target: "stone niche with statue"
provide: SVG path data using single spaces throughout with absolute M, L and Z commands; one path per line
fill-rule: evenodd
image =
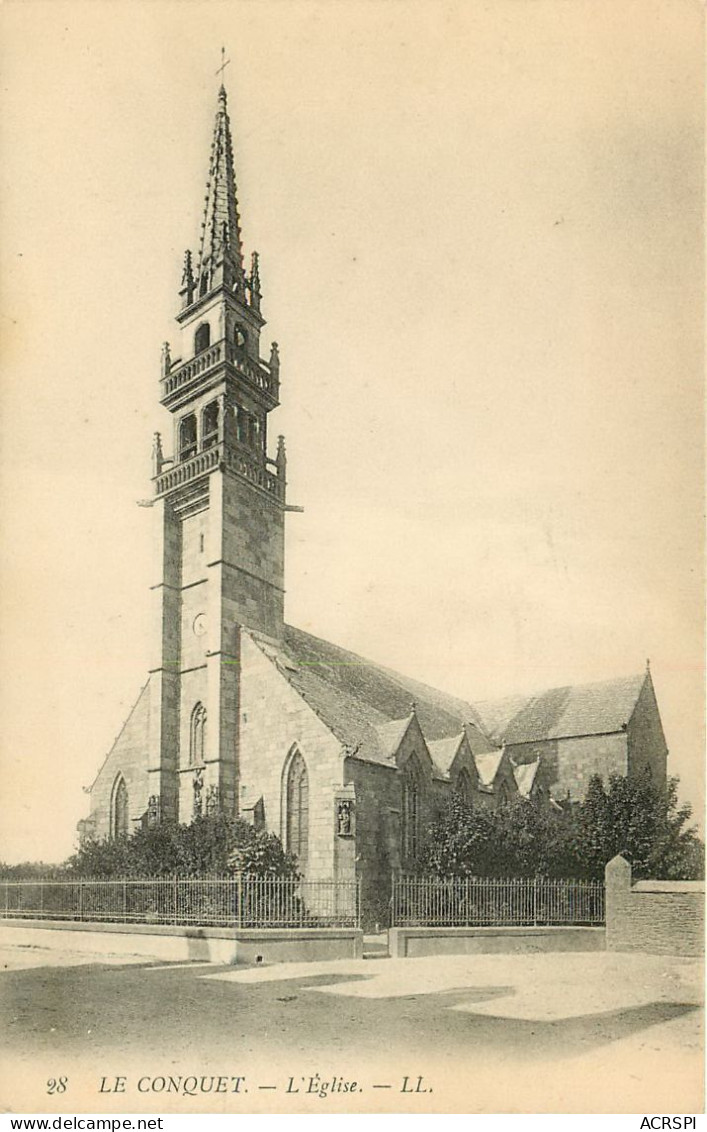
M 356 802 L 353 784 L 337 789 L 333 801 L 334 847 L 334 855 L 335 877 L 343 879 L 353 879 L 356 875 Z

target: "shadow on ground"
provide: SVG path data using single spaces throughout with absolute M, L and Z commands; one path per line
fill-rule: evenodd
M 389 997 L 317 994 L 317 988 L 367 981 L 368 975 L 334 973 L 249 982 L 211 980 L 188 964 L 165 967 L 157 964 L 107 966 L 99 964 L 59 968 L 46 967 L 7 972 L 2 976 L 1 1047 L 43 1051 L 59 1050 L 96 1056 L 102 1052 L 147 1050 L 174 1058 L 198 1048 L 204 1055 L 233 1057 L 258 1051 L 260 1056 L 307 1055 L 378 1056 L 381 1050 L 398 1055 L 426 1057 L 432 1048 L 441 1056 L 467 1053 L 477 1059 L 505 1057 L 524 1062 L 569 1058 L 676 1019 L 698 1009 L 694 1003 L 662 1001 L 548 1021 L 473 1013 L 473 1004 L 515 995 L 515 987 L 479 985 Z

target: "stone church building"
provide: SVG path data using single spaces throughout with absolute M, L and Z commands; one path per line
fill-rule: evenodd
M 261 357 L 261 285 L 257 253 L 245 268 L 226 92 L 219 90 L 203 224 L 197 254 L 185 253 L 177 324 L 178 349 L 163 348 L 159 400 L 172 417 L 172 457 L 165 456 L 159 434 L 154 438 L 153 469 L 156 556 L 153 579 L 153 653 L 146 682 L 91 788 L 91 815 L 79 824 L 81 837 L 118 837 L 165 818 L 188 822 L 197 814 L 224 811 L 279 834 L 307 877 L 362 878 L 366 906 L 384 905 L 392 872 L 413 865 L 425 827 L 453 790 L 480 805 L 498 805 L 519 796 L 534 804 L 553 806 L 581 797 L 593 773 L 630 775 L 647 766 L 657 782 L 665 782 L 667 750 L 649 670 L 628 678 L 485 703 L 466 702 L 390 671 L 284 623 L 284 527 L 287 465 L 283 437 L 271 446 L 267 418 L 279 402 L 281 374 L 276 342 Z

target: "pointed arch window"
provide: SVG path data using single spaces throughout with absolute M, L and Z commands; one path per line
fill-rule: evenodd
M 218 401 L 213 401 L 204 408 L 202 418 L 202 448 L 206 449 L 214 445 L 218 442 L 219 417 L 219 406 Z
M 179 428 L 179 459 L 182 461 L 190 458 L 196 454 L 197 450 L 197 423 L 195 414 L 189 414 L 180 421 Z
M 309 783 L 306 762 L 298 750 L 291 760 L 286 776 L 286 850 L 297 858 L 300 868 L 304 871 L 307 865 L 308 851 L 309 807 Z
M 473 800 L 473 786 L 471 777 L 467 768 L 463 766 L 457 777 L 455 786 L 457 794 L 465 803 L 470 805 Z
M 413 863 L 420 849 L 421 810 L 420 805 L 422 776 L 417 758 L 413 755 L 406 764 L 402 773 L 401 822 L 402 848 L 403 859 L 409 863 Z
M 190 726 L 189 765 L 201 765 L 204 761 L 207 717 L 205 708 L 202 703 L 198 701 L 192 712 Z
M 129 832 L 129 800 L 127 787 L 123 775 L 119 774 L 114 784 L 111 809 L 111 835 L 113 839 L 127 837 Z
M 505 806 L 509 804 L 511 795 L 508 784 L 504 779 L 499 784 L 497 793 L 499 806 Z
M 200 324 L 195 333 L 194 344 L 194 354 L 198 354 L 207 349 L 210 344 L 210 324 L 207 322 Z

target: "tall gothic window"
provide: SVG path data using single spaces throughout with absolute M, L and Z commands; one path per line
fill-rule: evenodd
M 510 801 L 510 793 L 508 785 L 506 781 L 501 781 L 497 791 L 498 801 L 498 805 L 503 806 L 508 805 Z
M 190 726 L 189 765 L 201 765 L 204 761 L 206 730 L 206 711 L 202 703 L 198 702 L 192 712 Z
M 129 836 L 128 793 L 126 783 L 121 773 L 114 784 L 111 810 L 111 835 L 114 839 Z
M 218 442 L 219 408 L 218 401 L 213 401 L 204 408 L 202 418 L 202 448 L 205 449 L 210 447 Z
M 403 860 L 411 864 L 418 854 L 420 847 L 420 825 L 421 821 L 420 808 L 421 786 L 421 773 L 417 759 L 413 755 L 406 764 L 402 774 L 401 823 L 402 845 Z
M 287 772 L 286 785 L 286 850 L 295 856 L 301 869 L 306 870 L 308 851 L 309 804 L 309 788 L 307 768 L 302 756 L 298 751 L 292 759 Z
M 183 461 L 190 458 L 196 454 L 197 450 L 197 423 L 195 414 L 189 414 L 180 421 L 179 428 L 179 459 Z
M 470 774 L 466 767 L 463 767 L 458 774 L 456 781 L 456 792 L 466 804 L 471 804 L 473 800 L 473 786 Z

